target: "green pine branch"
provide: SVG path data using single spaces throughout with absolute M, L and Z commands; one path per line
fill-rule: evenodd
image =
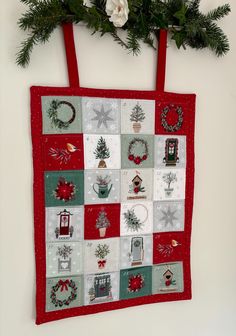
M 228 4 L 220 6 L 204 14 L 200 10 L 200 0 L 129 0 L 129 14 L 128 21 L 121 29 L 127 31 L 127 37 L 124 39 L 120 37 L 118 29 L 110 22 L 105 10 L 106 6 L 106 0 L 93 0 L 90 7 L 85 6 L 82 0 L 20 0 L 27 8 L 26 12 L 21 17 L 18 22 L 20 29 L 27 32 L 28 36 L 21 44 L 16 60 L 17 64 L 25 66 L 29 63 L 31 54 L 35 45 L 46 43 L 55 29 L 65 23 L 77 23 L 82 22 L 90 29 L 92 33 L 98 32 L 101 36 L 108 34 L 121 46 L 136 55 L 140 53 L 141 49 L 140 44 L 141 41 L 155 49 L 154 39 L 159 29 L 168 29 L 170 36 L 175 42 L 178 48 L 185 48 L 188 46 L 195 49 L 199 49 L 208 48 L 215 52 L 217 56 L 223 56 L 229 51 L 229 43 L 227 38 L 222 29 L 215 23 L 230 13 L 230 7 Z

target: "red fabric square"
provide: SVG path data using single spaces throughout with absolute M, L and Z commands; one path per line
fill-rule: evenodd
M 194 120 L 192 117 L 194 113 L 195 107 L 195 95 L 177 95 L 171 102 L 168 100 L 156 101 L 156 111 L 155 116 L 156 114 L 155 125 L 155 134 L 172 134 L 179 135 L 188 133 L 188 130 L 194 126 Z
M 43 146 L 44 164 L 45 170 L 71 170 L 73 169 L 80 170 L 84 169 L 84 158 L 83 141 L 83 137 L 82 133 L 77 135 L 48 135 L 43 137 Z
M 183 252 L 184 250 L 187 254 L 186 250 L 187 248 L 185 243 L 185 239 L 184 232 L 170 232 L 166 233 L 154 233 L 153 238 L 153 264 L 157 264 L 166 262 L 177 261 L 183 260 Z
M 114 237 L 120 237 L 120 204 L 112 204 L 104 205 L 99 204 L 95 205 L 85 205 L 84 224 L 84 239 L 98 239 Z

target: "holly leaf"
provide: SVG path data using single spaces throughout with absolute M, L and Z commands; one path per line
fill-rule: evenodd
M 179 11 L 176 12 L 173 16 L 179 20 L 179 25 L 183 25 L 186 21 L 187 20 L 186 15 L 188 9 L 185 4 L 182 4 L 182 6 Z
M 185 33 L 182 29 L 181 31 L 177 31 L 173 34 L 172 38 L 176 43 L 178 49 L 180 49 L 180 48 L 182 45 L 185 50 L 184 42 L 186 37 L 186 31 Z

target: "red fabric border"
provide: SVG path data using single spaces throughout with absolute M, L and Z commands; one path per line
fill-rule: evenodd
M 152 91 L 105 90 L 84 88 L 31 87 L 31 125 L 33 148 L 34 180 L 34 227 L 36 266 L 36 324 L 39 324 L 64 318 L 96 313 L 111 310 L 124 308 L 139 305 L 160 302 L 183 300 L 191 299 L 191 281 L 190 258 L 190 245 L 193 202 L 194 180 L 194 131 L 195 109 L 195 94 L 181 94 Z M 184 122 L 182 134 L 187 135 L 187 157 L 186 180 L 185 219 L 185 252 L 182 260 L 175 261 L 183 261 L 184 273 L 184 293 L 179 293 L 159 294 L 138 298 L 88 306 L 66 309 L 60 311 L 50 312 L 45 312 L 46 290 L 46 286 L 45 221 L 44 182 L 44 173 L 42 139 L 42 125 L 41 96 L 50 96 L 65 95 L 71 96 L 75 95 L 82 96 L 117 98 L 156 99 L 156 116 L 161 115 L 157 104 L 180 104 L 184 105 Z M 168 134 L 157 121 L 156 128 L 156 133 L 161 134 Z

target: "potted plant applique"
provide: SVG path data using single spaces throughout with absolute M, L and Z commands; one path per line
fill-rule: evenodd
M 175 183 L 176 181 L 177 183 L 177 177 L 175 173 L 170 172 L 165 174 L 164 173 L 163 178 L 164 182 L 167 184 L 167 188 L 165 188 L 165 191 L 166 197 L 171 197 L 172 194 L 174 189 L 172 187 L 171 189 L 171 184 Z
M 96 228 L 99 229 L 99 234 L 101 238 L 106 236 L 106 229 L 110 226 L 110 222 L 107 217 L 107 213 L 103 210 L 99 212 L 98 217 L 96 221 Z
M 145 114 L 140 104 L 138 103 L 137 103 L 132 110 L 130 117 L 130 121 L 134 122 L 133 123 L 133 129 L 135 133 L 139 133 L 141 128 L 141 123 L 145 118 Z
M 57 252 L 56 254 L 59 256 L 58 261 L 58 271 L 60 272 L 71 271 L 71 260 L 70 256 L 72 253 L 73 249 L 69 246 L 64 244 L 63 246 L 58 247 Z
M 105 139 L 101 136 L 99 140 L 98 141 L 97 146 L 94 152 L 95 156 L 95 158 L 100 160 L 98 166 L 98 168 L 106 168 L 107 166 L 105 160 L 106 159 L 110 157 L 110 152 L 108 147 L 107 146 Z
M 91 287 L 88 292 L 90 302 L 94 301 L 96 297 L 95 296 L 95 288 L 93 287 Z
M 109 195 L 112 188 L 113 184 L 110 184 L 110 187 L 109 184 L 111 181 L 110 177 L 108 175 L 104 176 L 98 175 L 97 178 L 97 183 L 94 183 L 93 185 L 93 189 L 98 196 L 98 198 L 107 198 Z M 98 190 L 96 190 L 95 186 L 97 186 Z
M 110 253 L 109 246 L 106 244 L 98 244 L 98 245 L 95 251 L 95 255 L 98 259 L 98 268 L 101 269 L 105 268 L 106 262 L 107 260 L 104 258 Z

